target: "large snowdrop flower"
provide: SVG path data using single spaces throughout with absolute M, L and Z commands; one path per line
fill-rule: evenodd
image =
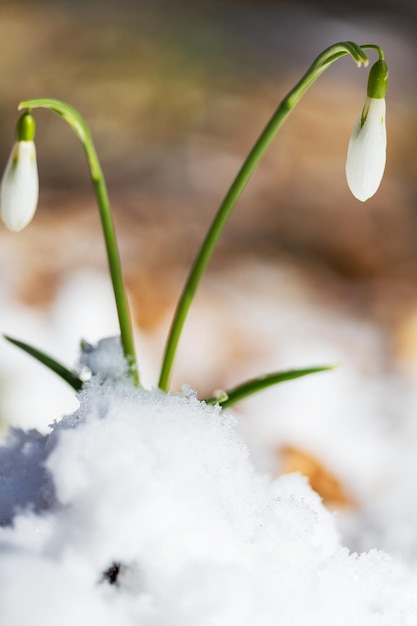
M 380 59 L 372 67 L 369 75 L 367 96 L 360 115 L 353 130 L 349 144 L 346 165 L 346 174 L 348 185 L 353 195 L 361 201 L 365 201 L 375 194 L 383 177 L 386 159 L 386 134 L 385 115 L 386 109 L 385 98 L 388 76 L 388 69 L 384 60 Z
M 17 232 L 26 227 L 33 217 L 38 203 L 38 175 L 34 140 L 35 130 L 35 122 L 30 112 L 25 112 L 18 121 L 17 128 L 17 140 L 13 147 L 2 178 L 0 192 L 0 205 L 1 217 L 8 229 Z

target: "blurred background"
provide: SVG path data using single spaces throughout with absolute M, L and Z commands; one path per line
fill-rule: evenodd
M 277 105 L 318 54 L 329 45 L 345 39 L 382 46 L 391 72 L 387 100 L 388 154 L 385 178 L 376 196 L 365 204 L 353 199 L 345 183 L 344 167 L 349 137 L 365 96 L 368 72 L 344 57 L 331 67 L 308 92 L 279 133 L 240 200 L 211 263 L 187 323 L 175 371 L 173 389 L 184 383 L 198 389 L 200 398 L 269 370 L 339 362 L 339 371 L 280 386 L 237 408 L 255 447 L 277 451 L 281 467 L 298 468 L 297 454 L 301 448 L 320 475 L 317 459 L 331 470 L 320 480 L 328 482 L 329 500 L 345 502 L 368 495 L 382 477 L 376 471 L 390 462 L 389 442 L 414 408 L 414 382 L 417 371 L 417 161 L 416 4 L 410 0 L 382 1 L 283 2 L 271 0 L 143 0 L 3 0 L 0 6 L 0 163 L 4 166 L 13 143 L 18 101 L 35 97 L 53 97 L 69 102 L 81 112 L 90 126 L 107 180 L 137 334 L 138 352 L 145 383 L 155 386 L 168 325 L 188 268 L 221 201 L 242 162 Z M 79 341 L 118 333 L 98 216 L 82 149 L 69 127 L 53 113 L 36 111 L 40 188 L 40 205 L 33 223 L 19 235 L 0 229 L 1 330 L 40 347 L 71 366 L 76 363 Z M 7 423 L 43 428 L 76 405 L 70 390 L 5 342 L 0 345 L 1 413 Z

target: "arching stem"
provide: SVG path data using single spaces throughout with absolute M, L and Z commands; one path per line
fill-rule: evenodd
M 127 361 L 130 374 L 135 384 L 139 386 L 139 376 L 135 353 L 134 339 L 129 309 L 121 269 L 120 259 L 105 180 L 89 129 L 80 114 L 71 106 L 58 100 L 46 99 L 33 99 L 19 103 L 19 109 L 45 108 L 59 115 L 70 125 L 80 140 L 87 158 L 100 216 L 104 236 L 105 244 L 121 334 L 121 341 L 125 357 Z
M 219 208 L 217 213 L 197 254 L 187 279 L 175 312 L 166 345 L 159 381 L 159 387 L 163 390 L 167 391 L 175 355 L 181 334 L 187 315 L 195 294 L 219 239 L 236 203 L 265 152 L 279 129 L 306 91 L 329 66 L 340 57 L 350 55 L 359 67 L 368 64 L 368 59 L 362 47 L 352 42 L 341 42 L 329 47 L 320 54 L 295 86 L 281 102 L 248 155 Z M 376 48 L 381 53 L 379 47 L 371 44 L 367 48 Z

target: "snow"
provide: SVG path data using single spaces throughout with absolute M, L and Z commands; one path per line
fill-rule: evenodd
M 184 358 L 180 359 L 176 377 L 192 383 L 195 371 L 203 369 L 203 379 L 211 381 L 220 361 L 228 360 L 230 336 L 245 336 L 245 323 L 257 327 L 256 352 L 250 356 L 252 371 L 236 360 L 226 387 L 262 371 L 337 362 L 340 368 L 265 391 L 231 412 L 203 404 L 188 386 L 173 395 L 150 388 L 156 378 L 155 355 L 166 327 L 147 338 L 138 331 L 141 376 L 147 389 L 133 389 L 127 379 L 119 339 L 105 336 L 117 330 L 109 282 L 92 273 L 75 274 L 64 284 L 47 319 L 11 301 L 5 293 L 0 322 L 7 333 L 42 347 L 79 371 L 87 383 L 77 397 L 49 372 L 12 346 L 4 344 L 2 415 L 12 416 L 9 434 L 0 449 L 0 601 L 2 626 L 59 624 L 149 626 L 242 626 L 270 624 L 328 626 L 411 625 L 417 623 L 417 556 L 416 399 L 412 376 L 395 376 L 384 367 L 385 339 L 378 328 L 289 293 L 280 306 L 270 296 L 270 284 L 283 282 L 275 273 L 257 286 L 256 298 L 219 293 L 232 312 L 218 308 L 219 324 L 202 298 L 183 338 Z M 334 515 L 299 473 L 274 477 L 271 460 L 281 445 L 293 445 L 310 452 L 338 476 L 356 505 Z M 74 350 L 83 336 L 81 355 Z M 241 347 L 250 354 L 251 342 Z M 116 584 L 108 582 L 112 570 Z M 208 344 L 195 340 L 204 335 Z M 210 353 L 212 341 L 219 349 Z
M 342 545 L 335 519 L 301 475 L 295 474 L 273 478 L 255 468 L 239 422 L 231 412 L 201 402 L 187 387 L 177 394 L 134 388 L 121 372 L 108 366 L 120 356 L 119 339 L 108 339 L 90 347 L 84 365 L 94 364 L 94 373 L 79 396 L 79 409 L 54 423 L 49 434 L 13 429 L 0 451 L 2 518 L 0 533 L 0 602 L 3 626 L 15 626 L 29 622 L 34 625 L 55 624 L 145 626 L 229 626 L 309 624 L 315 626 L 415 625 L 417 618 L 417 578 L 414 569 L 377 549 L 357 556 Z M 104 574 L 115 566 L 119 573 L 113 585 Z
M 20 509 L 26 509 L 29 504 L 36 511 L 41 510 L 47 506 L 48 500 L 48 495 L 51 490 L 51 480 L 44 466 L 47 454 L 45 448 L 47 437 L 35 430 L 24 431 L 20 429 L 11 429 L 8 436 L 7 445 L 1 449 L 0 462 L 1 493 L 0 506 L 0 525 L 12 524 L 15 513 Z

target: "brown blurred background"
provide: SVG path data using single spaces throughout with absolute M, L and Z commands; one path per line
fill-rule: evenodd
M 401 352 L 417 354 L 417 161 L 416 4 L 410 0 L 354 2 L 207 1 L 167 0 L 143 1 L 19 0 L 0 4 L 0 108 L 0 163 L 5 164 L 13 139 L 17 102 L 34 97 L 55 97 L 75 105 L 89 123 L 108 183 L 124 268 L 138 327 L 149 333 L 167 318 L 183 283 L 186 270 L 222 198 L 244 158 L 276 106 L 320 51 L 336 41 L 351 40 L 382 45 L 390 68 L 390 84 L 387 98 L 388 156 L 385 178 L 377 195 L 364 205 L 353 198 L 345 185 L 344 166 L 348 140 L 365 95 L 367 72 L 347 58 L 340 60 L 314 85 L 283 127 L 246 190 L 224 234 L 201 293 L 214 284 L 219 303 L 222 291 L 245 290 L 249 299 L 256 298 L 260 286 L 282 303 L 299 280 L 311 300 L 346 310 L 353 317 L 372 320 L 387 332 L 389 358 Z M 0 280 L 21 303 L 47 311 L 65 274 L 81 268 L 107 269 L 92 191 L 82 151 L 72 131 L 57 117 L 45 111 L 37 111 L 37 143 L 41 189 L 39 210 L 32 225 L 19 236 L 1 229 L 1 259 Z M 188 382 L 210 389 L 219 383 L 226 364 L 215 366 L 208 381 L 197 374 Z M 264 266 L 292 269 L 286 286 L 261 273 Z M 239 280 L 239 269 L 253 264 L 257 271 Z M 247 358 L 239 335 L 234 359 Z

